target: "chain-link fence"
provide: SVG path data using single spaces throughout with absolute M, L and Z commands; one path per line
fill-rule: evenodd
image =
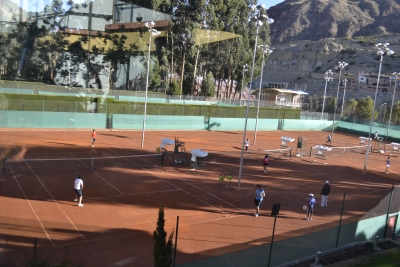
M 306 211 L 303 216 L 286 210 L 285 206 L 280 205 L 280 213 L 273 216 L 266 215 L 255 218 L 241 211 L 235 212 L 208 213 L 202 216 L 196 216 L 180 217 L 176 231 L 177 235 L 176 252 L 176 265 L 183 267 L 212 266 L 275 266 L 308 256 L 313 255 L 318 251 L 325 251 L 359 241 L 371 241 L 376 237 L 400 240 L 400 223 L 398 219 L 400 207 L 400 187 L 388 184 L 372 190 L 349 193 L 343 192 L 343 196 L 337 199 L 329 199 L 327 207 L 320 207 L 318 203 L 314 209 L 314 215 L 311 221 L 306 220 Z M 300 208 L 303 203 L 298 203 Z

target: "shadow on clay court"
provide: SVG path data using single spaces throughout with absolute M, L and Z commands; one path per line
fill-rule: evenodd
M 45 141 L 41 143 L 44 143 L 55 144 L 69 146 L 75 146 L 75 144 L 65 143 L 54 142 L 50 142 Z
M 129 138 L 126 136 L 121 135 L 117 135 L 106 133 L 102 133 L 98 135 L 104 136 L 108 136 L 120 138 Z
M 207 180 L 197 180 L 195 187 L 182 181 L 190 181 L 193 185 L 194 177 L 162 176 L 152 168 L 154 162 L 159 162 L 159 158 L 147 164 L 139 158 L 130 163 L 113 161 L 109 163 L 117 165 L 110 169 L 108 161 L 105 166 L 95 165 L 95 170 L 86 169 L 84 175 L 92 180 L 93 188 L 86 187 L 83 200 L 86 206 L 85 196 L 90 194 L 95 195 L 99 193 L 95 190 L 102 190 L 106 193 L 110 192 L 117 195 L 109 185 L 112 185 L 124 192 L 131 188 L 136 195 L 124 198 L 116 197 L 98 199 L 96 202 L 123 206 L 134 205 L 146 208 L 158 208 L 160 199 L 183 215 L 188 210 L 197 210 L 206 212 L 252 217 L 254 206 L 252 202 L 254 195 L 254 184 L 261 182 L 265 186 L 276 192 L 284 192 L 286 196 L 290 195 L 292 199 L 278 198 L 274 196 L 274 202 L 282 200 L 282 205 L 280 213 L 277 218 L 287 219 L 288 223 L 292 223 L 290 219 L 297 221 L 304 220 L 302 212 L 298 211 L 299 216 L 286 215 L 284 211 L 289 209 L 293 210 L 293 201 L 302 202 L 294 204 L 303 206 L 305 193 L 318 192 L 321 186 L 320 182 L 328 177 L 336 180 L 335 182 L 341 186 L 340 191 L 348 190 L 348 197 L 360 191 L 360 184 L 350 179 L 340 179 L 344 173 L 348 175 L 355 174 L 355 165 L 343 165 L 339 171 L 338 166 L 332 165 L 304 164 L 298 159 L 277 161 L 268 170 L 271 176 L 266 179 L 260 168 L 260 164 L 253 158 L 260 155 L 250 153 L 248 162 L 253 162 L 256 164 L 246 164 L 244 172 L 246 181 L 242 183 L 242 194 L 233 194 L 233 190 L 227 190 L 217 186 L 218 182 L 217 174 L 227 170 L 227 166 L 233 170 L 238 170 L 238 152 L 233 156 L 226 154 L 219 154 L 209 155 L 216 158 L 215 162 L 224 164 L 222 165 L 207 164 Z M 78 170 L 65 170 L 66 175 L 60 173 L 60 177 L 54 178 L 61 170 L 54 167 L 50 169 L 45 169 L 38 172 L 39 176 L 47 187 L 53 192 L 57 199 L 63 199 L 60 203 L 74 207 L 77 203 L 65 201 L 74 195 L 71 184 Z M 226 211 L 222 210 L 208 209 L 197 202 L 183 202 L 167 198 L 181 191 L 167 185 L 165 181 L 183 189 L 190 191 L 192 195 L 216 206 L 221 205 L 217 198 L 210 197 L 206 192 L 232 204 L 231 208 Z M 97 237 L 111 236 L 141 234 L 145 235 L 145 243 L 152 244 L 152 237 L 144 231 L 125 229 L 111 229 L 89 232 L 91 230 L 83 231 L 83 235 L 87 241 L 93 240 Z M 29 192 L 28 198 L 33 199 L 38 193 L 47 194 L 43 190 L 43 185 L 30 178 L 32 174 L 21 165 L 21 176 L 16 176 L 24 189 Z M 144 154 L 143 150 L 111 148 L 113 150 L 91 150 L 68 147 L 62 147 L 64 153 L 76 154 L 86 152 L 96 156 L 110 156 L 111 151 L 117 154 Z M 70 250 L 77 262 L 88 253 L 81 253 L 90 242 L 85 242 L 80 238 L 68 238 L 68 243 L 77 243 Z M 24 199 L 16 185 L 14 180 L 6 177 L 4 185 L 8 188 L 1 193 L 5 196 Z M 378 171 L 374 171 L 373 175 L 369 172 L 364 178 L 364 184 L 371 181 L 371 186 L 376 186 L 376 177 L 383 178 L 379 182 L 380 184 L 392 182 L 395 178 L 388 176 L 380 175 Z M 330 197 L 330 209 L 326 211 L 337 215 L 341 204 L 341 195 L 339 194 L 336 199 Z M 15 244 L 32 244 L 32 238 L 23 238 L 13 234 L 6 236 Z M 189 166 L 176 167 L 172 161 L 168 161 L 163 168 L 169 172 L 176 174 L 176 170 L 186 170 Z M 270 203 L 266 203 L 261 208 L 260 217 L 274 218 L 270 214 Z M 50 154 L 59 152 L 55 147 L 41 147 L 38 149 L 45 149 Z M 165 197 L 154 198 L 148 195 L 158 191 L 163 192 Z M 55 233 L 69 233 L 69 230 L 54 228 L 48 228 Z M 50 247 L 48 239 L 44 238 L 38 242 L 45 247 Z M 317 227 L 322 230 L 332 223 L 327 221 Z M 93 255 L 89 260 L 94 263 L 103 257 Z M 93 170 L 104 176 L 105 181 L 92 174 Z M 292 229 L 291 233 L 304 234 L 304 230 L 298 230 Z M 375 205 L 371 198 L 364 209 Z M 23 246 L 13 245 L 13 254 Z M 153 231 L 156 225 L 154 220 L 148 230 Z M 144 264 L 136 263 L 136 266 L 150 266 L 152 262 Z M 38 147 L 30 147 L 31 153 L 37 151 Z M 126 258 L 132 257 L 131 251 L 126 253 Z M 139 202 L 141 195 L 148 200 Z M 233 205 L 249 212 L 239 211 Z M 87 229 L 92 229 L 90 225 L 82 225 Z M 151 257 L 143 257 L 143 260 L 151 260 Z M 109 243 L 105 241 L 104 246 L 110 247 Z M 180 252 L 178 259 L 183 256 L 184 252 Z M 97 266 L 103 266 L 104 262 L 100 262 Z M 77 168 L 76 162 L 71 168 Z M 151 255 L 151 246 L 147 255 Z M 126 244 L 127 249 L 133 244 Z M 210 250 L 210 254 L 215 254 L 215 251 Z M 28 226 L 34 223 L 25 222 Z M 308 227 L 314 231 L 316 227 Z M 168 195 L 168 188 L 172 193 Z M 235 149 L 241 150 L 241 148 L 233 147 Z M 62 193 L 67 188 L 68 192 Z M 37 229 L 33 232 L 42 231 Z M 356 214 L 351 216 L 357 218 Z M 61 169 L 64 166 L 58 165 Z M 21 266 L 19 263 L 14 266 Z M 92 205 L 88 202 L 88 207 Z M 20 254 L 20 259 L 24 258 Z M 341 160 L 338 156 L 337 161 Z M 124 247 L 119 244 L 118 247 Z

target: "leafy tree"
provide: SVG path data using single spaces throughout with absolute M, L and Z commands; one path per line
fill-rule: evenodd
M 367 120 L 371 118 L 374 103 L 372 98 L 369 96 L 365 97 L 364 97 L 358 100 L 357 105 L 355 110 L 355 114 L 361 119 Z M 376 119 L 377 118 L 379 114 L 376 112 L 374 114 L 374 119 Z
M 154 245 L 153 249 L 154 263 L 154 267 L 167 267 L 171 266 L 172 262 L 172 245 L 173 231 L 169 236 L 167 241 L 167 234 L 164 229 L 165 222 L 164 217 L 164 209 L 162 204 L 159 210 L 156 230 L 153 233 Z
M 201 66 L 201 76 L 205 77 L 210 71 L 217 81 L 226 80 L 228 87 L 223 96 L 230 97 L 234 95 L 233 88 L 234 81 L 238 81 L 241 86 L 243 66 L 246 62 L 250 67 L 251 65 L 256 34 L 256 24 L 250 20 L 250 15 L 247 9 L 248 4 L 256 3 L 258 1 L 236 0 L 151 0 L 154 9 L 177 17 L 178 19 L 171 22 L 167 30 L 168 34 L 167 41 L 162 45 L 166 46 L 163 51 L 170 51 L 167 57 L 168 64 L 165 63 L 165 56 L 162 64 L 159 56 L 160 65 L 170 67 L 170 73 L 177 73 L 183 94 L 193 94 L 194 82 L 199 66 Z M 214 42 L 200 45 L 194 41 L 203 35 L 208 40 L 209 35 L 218 36 L 217 30 L 237 34 L 239 38 Z M 269 25 L 265 23 L 259 28 L 258 44 L 269 44 Z M 254 76 L 257 77 L 261 71 L 262 51 L 257 51 L 256 55 Z M 203 32 L 196 36 L 197 31 L 204 22 L 208 26 L 207 30 L 203 29 Z M 218 95 L 222 96 L 221 87 L 221 82 L 218 82 Z M 244 86 L 249 80 L 249 73 L 245 77 Z M 239 92 L 242 87 L 237 87 Z
M 396 124 L 397 125 L 399 124 L 400 120 L 400 101 L 399 101 L 395 103 L 394 103 L 392 111 L 392 123 Z
M 343 114 L 344 117 L 350 118 L 354 117 L 355 114 L 355 110 L 358 103 L 358 101 L 354 99 L 350 99 L 347 103 L 344 103 Z
M 169 85 L 169 90 L 167 92 L 168 95 L 180 95 L 180 86 L 178 82 L 174 80 L 175 81 L 170 82 Z
M 122 35 L 115 34 L 111 35 L 105 34 L 107 35 L 100 35 L 103 39 L 103 43 L 106 44 L 109 42 L 113 45 L 109 49 L 105 51 L 103 48 L 98 51 L 96 50 L 96 46 L 93 46 L 92 50 L 90 63 L 91 67 L 91 75 L 98 77 L 100 70 L 104 69 L 105 62 L 110 64 L 108 71 L 107 69 L 109 79 L 110 89 L 114 89 L 114 85 L 119 75 L 118 70 L 121 71 L 122 68 L 117 67 L 122 66 L 130 63 L 130 59 L 133 54 L 138 48 L 138 46 L 134 44 L 129 44 L 128 48 L 125 47 L 127 36 L 122 34 Z M 99 65 L 95 59 L 102 54 L 104 55 L 103 60 L 103 64 Z M 127 77 L 129 74 L 127 72 Z
M 201 95 L 206 96 L 214 96 L 215 94 L 215 83 L 214 78 L 212 72 L 209 72 L 207 75 L 206 79 L 203 80 L 201 90 Z

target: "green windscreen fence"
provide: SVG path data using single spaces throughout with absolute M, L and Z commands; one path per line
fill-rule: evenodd
M 78 128 L 92 128 L 101 129 L 106 128 L 106 114 L 90 113 L 55 112 L 20 111 L 0 111 L 0 127 L 5 128 L 71 128 L 69 129 Z

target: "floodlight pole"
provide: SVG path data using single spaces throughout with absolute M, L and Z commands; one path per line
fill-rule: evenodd
M 258 95 L 258 99 L 257 110 L 255 126 L 254 138 L 253 145 L 257 144 L 256 143 L 256 139 L 258 124 L 259 113 L 261 97 L 262 85 L 262 80 L 264 64 L 264 58 L 265 54 L 269 54 L 268 55 L 274 51 L 270 50 L 268 45 L 261 45 L 257 47 L 263 51 L 262 62 L 261 74 L 260 79 L 260 83 Z
M 329 71 L 325 72 L 325 76 L 324 78 L 326 81 L 324 92 L 323 103 L 321 115 L 321 121 L 323 118 L 323 116 L 325 104 L 326 93 L 328 80 L 329 82 L 332 78 L 333 77 L 328 76 L 332 74 L 331 70 L 327 70 Z
M 256 55 L 258 36 L 259 32 L 259 27 L 263 24 L 262 20 L 267 18 L 268 24 L 273 23 L 273 20 L 268 18 L 269 17 L 264 14 L 261 12 L 266 10 L 265 5 L 262 4 L 257 6 L 253 5 L 249 7 L 249 9 L 252 13 L 253 15 L 253 19 L 256 23 L 256 35 L 254 49 L 253 53 L 252 68 L 250 85 L 248 97 L 247 101 L 246 114 L 244 129 L 242 145 L 241 146 L 241 152 L 240 165 L 238 179 L 238 187 L 237 191 L 240 191 L 240 185 L 242 173 L 243 165 L 244 148 L 244 144 L 246 139 L 246 134 L 248 117 L 250 101 L 252 85 L 254 72 L 255 57 Z M 258 13 L 257 11 L 256 9 L 258 9 Z
M 341 73 L 342 69 L 343 69 L 349 64 L 345 62 L 339 62 L 337 68 L 339 68 L 339 76 L 338 85 L 336 101 L 334 112 L 334 116 L 332 124 L 331 137 L 333 138 L 334 129 L 334 125 L 336 116 L 338 101 L 340 85 Z M 342 105 L 343 107 L 343 104 Z
M 376 103 L 377 94 L 379 86 L 380 77 L 381 73 L 381 69 L 383 60 L 383 56 L 386 52 L 387 55 L 392 55 L 394 52 L 388 48 L 389 43 L 384 44 L 380 43 L 379 43 L 374 46 L 378 49 L 378 50 L 377 54 L 380 55 L 380 60 L 378 76 L 377 82 L 374 99 L 374 103 L 370 122 L 370 127 L 368 139 L 368 144 L 365 158 L 363 174 L 365 176 L 368 159 L 369 150 L 371 141 L 372 123 L 373 125 L 375 107 Z
M 383 103 L 381 106 L 380 110 L 379 119 L 379 125 L 380 127 L 382 116 L 382 110 L 383 106 L 386 106 L 387 104 L 388 103 Z M 383 118 L 383 122 L 384 124 L 384 120 Z
M 239 106 L 241 106 L 242 102 L 241 104 L 242 98 L 242 92 L 244 88 L 244 78 L 245 72 L 249 71 L 248 70 L 248 67 L 246 63 L 244 66 L 243 64 L 242 75 L 242 87 L 239 98 Z
M 392 97 L 392 101 L 391 106 L 389 119 L 387 128 L 386 139 L 386 141 L 388 137 L 388 133 L 390 126 L 392 115 L 392 113 L 394 102 L 396 90 L 396 88 L 398 76 L 399 73 L 396 72 L 392 74 L 396 75 L 393 94 Z
M 251 75 L 251 79 L 249 89 L 248 97 L 247 102 L 246 113 L 244 129 L 242 145 L 239 171 L 238 182 L 238 187 L 237 191 L 240 191 L 240 185 L 242 173 L 243 163 L 244 149 L 244 145 L 246 137 L 246 133 L 248 117 L 250 101 L 252 86 L 253 77 L 254 71 L 254 67 L 255 59 L 257 44 L 258 35 L 259 27 L 257 23 L 256 33 L 255 44 L 253 55 L 252 68 Z
M 147 66 L 146 83 L 145 98 L 144 111 L 143 124 L 142 135 L 141 148 L 145 147 L 144 146 L 144 140 L 145 126 L 147 109 L 147 105 L 148 89 L 149 81 L 150 61 L 150 56 L 151 40 L 153 35 L 155 36 L 161 33 L 157 31 L 153 29 L 153 28 L 155 24 L 152 20 L 150 23 L 145 22 L 144 26 L 149 29 L 149 42 L 148 55 Z
M 343 116 L 343 111 L 345 100 L 346 87 L 348 80 L 346 79 L 344 79 L 344 89 L 342 102 L 341 113 L 341 119 Z

